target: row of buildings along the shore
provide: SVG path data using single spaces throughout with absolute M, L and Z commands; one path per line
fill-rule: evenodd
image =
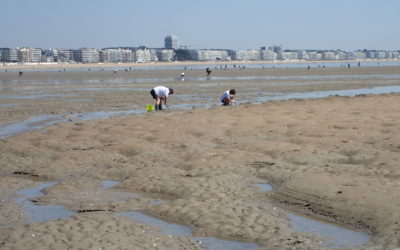
M 396 51 L 376 50 L 358 50 L 354 51 L 332 50 L 283 50 L 281 46 L 262 47 L 257 50 L 206 49 L 189 49 L 179 45 L 179 37 L 172 35 L 165 38 L 165 48 L 128 47 L 121 47 L 97 49 L 93 48 L 67 49 L 52 49 L 30 48 L 26 47 L 20 48 L 0 48 L 0 62 L 7 63 L 35 63 L 48 62 L 71 63 L 120 63 L 135 62 L 139 63 L 146 62 L 192 61 L 252 61 L 297 60 L 307 60 L 311 61 L 326 60 L 354 60 L 377 59 L 400 59 L 400 50 Z

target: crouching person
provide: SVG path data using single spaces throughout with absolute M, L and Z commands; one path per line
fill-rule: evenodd
M 224 106 L 232 105 L 236 104 L 235 95 L 236 95 L 236 91 L 235 89 L 231 89 L 224 92 L 220 98 L 220 100 Z

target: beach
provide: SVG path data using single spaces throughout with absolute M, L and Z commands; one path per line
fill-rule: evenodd
M 400 157 L 400 93 L 364 94 L 364 90 L 400 86 L 400 68 L 396 66 L 382 67 L 338 68 L 300 68 L 214 69 L 210 78 L 205 77 L 204 69 L 187 69 L 183 80 L 180 76 L 181 70 L 139 70 L 114 73 L 110 69 L 76 72 L 27 72 L 21 77 L 11 72 L 1 72 L 0 109 L 1 126 L 17 123 L 33 117 L 48 115 L 47 119 L 64 118 L 40 129 L 11 134 L 0 139 L 0 249 L 201 249 L 202 243 L 189 237 L 209 237 L 257 244 L 259 249 L 329 249 L 321 236 L 294 230 L 286 214 L 292 213 L 331 223 L 369 235 L 371 240 L 351 249 L 395 249 L 400 247 L 400 169 L 398 164 Z M 21 204 L 15 201 L 19 190 L 32 188 L 46 182 L 55 182 L 43 190 L 43 196 L 33 199 L 34 204 L 60 206 L 74 213 L 70 217 L 29 223 L 29 217 Z M 191 236 L 165 234 L 158 228 L 120 215 L 130 211 L 137 211 L 164 221 L 186 226 L 192 230 Z M 148 91 L 157 84 L 174 88 L 174 95 L 170 96 L 167 111 L 145 112 L 145 105 L 154 103 Z M 236 88 L 239 105 L 224 107 L 217 102 L 221 93 L 230 88 Z M 106 111 L 120 114 L 99 119 L 82 119 L 89 113 L 98 118 Z M 270 191 L 262 191 L 252 184 L 268 183 L 274 188 Z M 107 189 L 102 188 L 103 181 L 114 181 L 116 185 Z M 344 97 L 337 93 L 352 93 Z

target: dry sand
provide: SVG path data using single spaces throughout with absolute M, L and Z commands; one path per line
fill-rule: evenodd
M 261 104 L 242 104 L 237 106 L 165 111 L 88 121 L 73 120 L 38 131 L 15 135 L 0 140 L 0 209 L 0 249 L 198 249 L 200 244 L 192 243 L 188 238 L 164 235 L 158 229 L 118 216 L 115 212 L 138 210 L 162 219 L 192 227 L 194 235 L 257 243 L 264 249 L 322 249 L 320 237 L 294 231 L 281 209 L 273 209 L 278 207 L 324 219 L 366 232 L 373 236 L 372 242 L 359 249 L 394 249 L 400 246 L 400 164 L 400 94 L 385 94 L 351 97 L 332 97 L 318 99 L 274 101 Z M 144 88 L 143 92 L 106 91 L 85 105 L 66 100 L 28 100 L 29 104 L 10 108 L 8 113 L 1 112 L 2 123 L 21 120 L 32 115 L 50 112 L 56 114 L 110 108 L 114 106 L 125 108 L 134 103 L 142 107 L 150 98 L 147 93 L 151 83 L 137 84 Z M 37 203 L 60 205 L 72 211 L 97 209 L 106 211 L 79 213 L 69 218 L 37 223 L 27 223 L 23 211 L 12 200 L 20 189 L 33 187 L 43 181 L 58 181 L 57 185 L 45 190 L 45 196 L 38 198 Z M 295 69 L 216 72 L 214 74 L 261 75 L 289 75 L 322 74 L 338 75 L 353 74 L 399 74 L 399 68 L 383 67 L 347 71 L 343 69 L 323 69 L 307 72 Z M 311 80 L 290 80 L 299 83 L 275 91 L 347 89 L 374 84 L 365 78 L 348 81 L 338 80 L 329 84 L 309 84 Z M 126 72 L 151 78 L 160 75 L 176 77 L 177 72 Z M 196 90 L 176 80 L 169 83 L 186 94 L 196 94 Z M 226 85 L 219 82 L 200 93 L 211 98 L 212 93 L 225 89 Z M 276 188 L 271 192 L 262 192 L 249 184 L 269 182 Z M 103 180 L 113 180 L 121 183 L 109 191 L 100 191 Z M 266 87 L 256 80 L 250 80 L 245 87 L 263 88 L 266 92 L 279 87 Z M 140 194 L 123 202 L 114 198 L 126 192 Z M 72 74 L 61 73 L 60 77 L 83 79 L 89 72 Z M 54 73 L 31 74 L 23 77 L 44 79 Z M 393 85 L 392 79 L 381 78 L 379 85 Z M 152 199 L 164 200 L 160 205 L 151 204 Z M 69 86 L 61 84 L 59 92 L 63 93 Z M 172 105 L 181 103 L 171 96 Z M 236 86 L 239 80 L 228 83 Z M 194 70 L 193 74 L 205 74 Z

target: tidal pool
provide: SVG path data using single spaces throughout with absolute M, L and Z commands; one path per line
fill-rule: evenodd
M 42 115 L 40 116 L 31 117 L 25 120 L 20 122 L 0 125 L 0 138 L 3 138 L 24 132 L 38 130 L 46 126 L 48 126 L 54 124 L 58 122 L 65 122 L 69 120 L 64 117 L 56 115 Z
M 36 187 L 31 189 L 24 189 L 17 192 L 20 197 L 14 199 L 13 201 L 19 205 L 24 211 L 28 218 L 28 222 L 42 222 L 50 220 L 53 220 L 61 218 L 67 218 L 75 214 L 74 212 L 65 209 L 61 206 L 47 205 L 39 205 L 32 201 L 32 199 L 40 197 L 44 195 L 41 191 L 46 188 L 57 184 L 57 182 L 46 182 L 48 183 L 43 183 Z
M 287 217 L 288 217 L 293 227 L 296 231 L 312 233 L 327 238 L 322 245 L 326 247 L 335 248 L 344 248 L 360 246 L 365 244 L 370 241 L 370 237 L 366 234 L 330 224 L 321 222 L 302 216 L 294 215 L 296 214 L 287 213 Z
M 262 191 L 264 191 L 268 192 L 273 190 L 273 186 L 267 183 L 258 183 L 256 184 L 252 184 L 249 186 L 253 186 L 258 188 Z
M 301 232 L 309 232 L 327 239 L 321 245 L 331 248 L 335 248 L 358 247 L 370 242 L 370 237 L 366 234 L 348 229 L 335 225 L 315 220 L 305 216 L 301 216 L 286 212 L 286 215 L 290 222 L 294 230 Z M 202 242 L 202 246 L 208 249 L 255 249 L 259 247 L 257 244 L 223 240 L 210 237 L 197 237 L 191 236 L 192 230 L 188 227 L 172 223 L 168 223 L 162 220 L 149 216 L 137 211 L 131 211 L 127 212 L 120 212 L 116 214 L 128 217 L 143 223 L 159 227 L 167 234 L 178 236 L 190 237 L 193 241 Z M 21 207 L 28 218 L 28 222 L 43 222 L 49 220 L 53 220 L 61 218 L 68 218 L 76 213 L 68 210 L 61 206 L 49 205 L 37 205 L 34 199 L 44 195 L 42 190 L 57 184 L 57 182 L 47 182 L 30 189 L 25 189 L 17 191 L 18 197 L 12 200 Z M 272 191 L 273 187 L 267 183 L 257 183 L 250 185 L 267 192 Z M 101 190 L 106 190 L 119 184 L 119 182 L 108 180 L 102 182 Z M 162 202 L 152 200 L 150 205 L 156 205 Z M 133 194 L 129 197 L 136 197 L 136 194 Z
M 304 232 L 311 233 L 327 239 L 321 243 L 323 246 L 331 248 L 340 248 L 357 247 L 365 244 L 369 242 L 370 238 L 367 234 L 344 228 L 340 226 L 315 220 L 311 218 L 303 216 L 297 215 L 291 213 L 285 212 L 287 217 L 289 220 L 293 229 L 300 232 Z M 257 187 L 264 191 L 268 192 L 273 190 L 273 188 L 270 184 L 266 183 L 259 183 L 250 185 Z
M 176 236 L 190 237 L 194 241 L 201 242 L 201 244 L 205 249 L 214 250 L 235 250 L 235 249 L 239 250 L 256 249 L 258 245 L 251 243 L 247 243 L 232 241 L 222 240 L 210 237 L 191 237 L 192 230 L 189 228 L 181 225 L 169 223 L 163 221 L 136 211 L 132 211 L 128 212 L 121 212 L 116 214 L 128 217 L 142 223 L 160 227 L 164 233 Z M 45 182 L 47 183 L 42 183 L 34 188 L 17 191 L 19 197 L 12 200 L 20 206 L 28 217 L 28 222 L 43 222 L 63 218 L 68 218 L 76 213 L 59 206 L 49 205 L 37 205 L 32 199 L 40 197 L 44 195 L 42 190 L 57 184 L 59 182 Z M 113 181 L 103 181 L 100 189 L 105 190 L 119 184 L 119 182 Z M 160 203 L 153 200 L 151 204 L 156 205 Z
M 162 229 L 164 234 L 168 234 L 178 236 L 190 237 L 193 241 L 200 242 L 202 246 L 206 249 L 213 250 L 246 250 L 255 249 L 259 247 L 257 244 L 234 241 L 221 240 L 216 238 L 210 237 L 195 237 L 191 236 L 192 230 L 188 227 L 172 223 L 168 223 L 164 221 L 144 214 L 140 212 L 134 211 L 124 212 L 118 213 L 119 215 L 126 216 L 142 223 L 151 225 L 156 226 Z

